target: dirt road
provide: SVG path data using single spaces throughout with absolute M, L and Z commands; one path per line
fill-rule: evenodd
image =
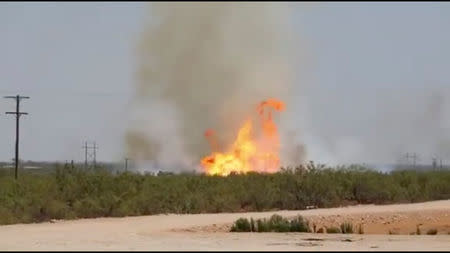
M 191 250 L 315 250 L 444 250 L 450 250 L 450 200 L 423 203 L 379 206 L 369 205 L 327 209 L 254 213 L 233 213 L 186 215 L 163 215 L 117 218 L 86 219 L 71 221 L 57 221 L 53 223 L 27 224 L 0 226 L 0 250 Z M 368 234 L 359 235 L 292 233 L 226 233 L 226 228 L 239 217 L 258 218 L 269 217 L 275 213 L 288 217 L 300 214 L 320 225 L 333 224 L 340 219 L 363 223 Z M 421 223 L 422 235 L 404 235 L 415 230 L 417 223 Z M 427 228 L 438 228 L 438 235 L 425 235 Z M 394 230 L 395 226 L 399 227 L 394 232 L 402 235 L 387 235 L 386 230 Z

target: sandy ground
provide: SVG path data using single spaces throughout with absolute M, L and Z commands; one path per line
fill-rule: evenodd
M 0 250 L 126 250 L 256 250 L 260 251 L 281 250 L 287 251 L 316 250 L 381 250 L 450 251 L 450 200 L 423 203 L 379 206 L 369 205 L 327 209 L 249 213 L 233 213 L 186 215 L 163 215 L 117 218 L 86 219 L 70 221 L 57 221 L 50 223 L 9 225 L 0 227 Z M 275 213 L 288 217 L 301 215 L 314 222 L 317 227 L 326 226 L 345 220 L 351 220 L 356 224 L 364 224 L 365 234 L 360 235 L 297 233 L 230 233 L 226 231 L 234 220 L 240 217 L 267 218 Z M 438 228 L 438 235 L 423 235 L 430 228 Z M 421 224 L 422 235 L 409 235 L 410 232 L 415 232 L 417 224 Z M 387 235 L 389 230 L 399 235 Z

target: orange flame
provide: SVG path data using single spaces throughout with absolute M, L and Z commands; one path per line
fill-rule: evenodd
M 262 133 L 260 137 L 255 140 L 253 125 L 251 120 L 247 120 L 241 128 L 240 128 L 236 139 L 227 152 L 218 152 L 218 146 L 215 140 L 215 133 L 211 130 L 206 130 L 205 135 L 211 146 L 212 154 L 203 158 L 200 162 L 207 174 L 226 176 L 232 173 L 245 173 L 251 171 L 272 173 L 278 171 L 280 162 L 279 153 L 280 144 L 278 132 L 276 124 L 273 122 L 270 108 L 282 112 L 285 108 L 285 104 L 281 101 L 274 99 L 269 99 L 260 103 L 256 109 L 260 117 Z
M 218 144 L 216 139 L 215 132 L 211 129 L 209 129 L 205 131 L 205 137 L 207 138 L 210 145 L 212 151 L 214 152 L 218 150 Z

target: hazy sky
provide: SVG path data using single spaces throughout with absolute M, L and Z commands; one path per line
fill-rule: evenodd
M 299 116 L 305 126 L 302 135 L 312 158 L 316 160 L 346 162 L 353 161 L 394 162 L 402 152 L 418 152 L 426 163 L 434 154 L 450 158 L 450 110 L 447 98 L 450 93 L 450 4 L 445 2 L 425 3 L 340 3 L 294 4 L 296 34 L 304 41 L 300 45 L 306 53 L 303 65 L 298 67 L 299 94 L 307 94 L 308 115 Z M 69 3 L 4 3 L 0 4 L 0 95 L 29 95 L 31 99 L 23 101 L 21 109 L 31 114 L 21 119 L 21 158 L 27 160 L 83 160 L 83 152 L 81 147 L 84 140 L 96 140 L 99 146 L 98 160 L 116 161 L 123 158 L 123 135 L 127 122 L 126 110 L 132 95 L 136 68 L 135 49 L 139 33 L 143 29 L 147 4 L 142 2 L 118 3 Z M 14 109 L 14 100 L 0 99 L 0 160 L 10 160 L 14 154 L 14 121 L 12 116 L 2 113 Z
M 0 3 L 0 10 L 0 74 L 1 78 L 0 95 L 14 95 L 18 93 L 32 97 L 22 103 L 23 110 L 31 113 L 21 119 L 21 147 L 22 159 L 45 160 L 80 160 L 84 159 L 82 144 L 84 140 L 96 140 L 99 146 L 98 160 L 117 160 L 122 158 L 122 133 L 126 123 L 126 107 L 132 93 L 133 76 L 135 64 L 134 56 L 138 33 L 142 27 L 146 3 L 68 3 Z M 12 116 L 0 115 L 0 159 L 6 160 L 14 157 L 14 131 L 15 123 Z M 0 106 L 2 111 L 15 109 L 13 100 L 1 99 Z

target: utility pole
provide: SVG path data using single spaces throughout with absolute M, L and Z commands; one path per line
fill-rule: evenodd
M 85 169 L 88 169 L 88 162 L 89 158 L 92 158 L 93 166 L 94 169 L 96 166 L 96 151 L 98 148 L 98 147 L 94 141 L 93 146 L 88 146 L 88 142 L 85 141 L 83 148 L 85 152 Z M 89 149 L 93 149 L 93 153 L 89 152 Z
M 128 162 L 129 158 L 125 158 L 125 171 L 127 171 L 128 166 Z
M 96 142 L 94 142 L 93 150 L 93 154 L 94 158 L 93 156 L 93 160 L 94 170 L 96 167 L 96 148 L 97 150 Z
M 87 142 L 85 142 L 85 145 L 81 148 L 84 148 L 85 152 L 85 170 L 87 170 L 88 164 L 88 149 Z
M 432 160 L 432 168 L 435 169 L 436 169 L 437 165 L 437 158 L 433 157 Z
M 408 153 L 406 153 L 407 164 L 408 163 L 409 165 L 409 158 L 412 158 L 413 160 L 413 166 L 415 169 L 416 165 L 416 161 L 417 157 L 416 153 L 414 153 L 411 155 Z
M 16 134 L 15 153 L 15 178 L 17 181 L 18 176 L 18 172 L 19 154 L 19 120 L 21 115 L 25 115 L 29 114 L 25 112 L 20 112 L 20 103 L 21 99 L 28 99 L 31 97 L 25 96 L 15 95 L 17 96 L 6 96 L 3 98 L 9 98 L 16 99 L 16 111 L 14 112 L 6 112 L 6 114 L 11 114 L 16 115 Z

